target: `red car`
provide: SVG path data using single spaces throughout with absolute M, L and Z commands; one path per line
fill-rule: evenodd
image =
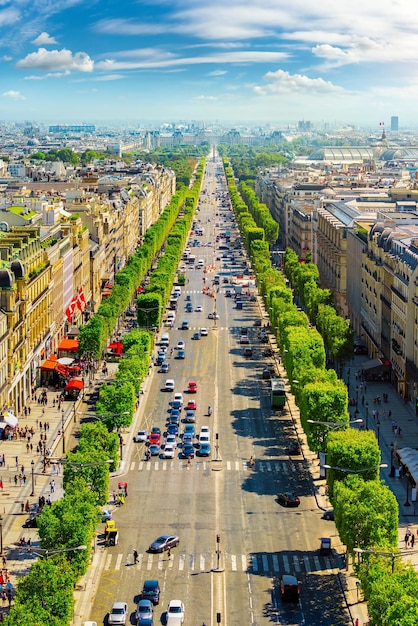
M 197 406 L 196 401 L 192 400 L 189 400 L 186 407 L 186 410 L 190 410 L 195 411 L 197 410 Z
M 193 381 L 190 381 L 188 384 L 188 393 L 196 393 L 197 391 L 197 383 Z
M 149 444 L 155 444 L 160 445 L 161 435 L 158 433 L 151 433 L 149 439 Z

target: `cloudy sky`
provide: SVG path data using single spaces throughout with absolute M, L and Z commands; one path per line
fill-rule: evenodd
M 381 121 L 389 127 L 391 115 L 399 115 L 401 127 L 415 127 L 418 91 L 418 14 L 410 0 L 291 0 L 105 0 L 0 0 L 0 120 L 38 120 L 50 123 L 111 121 L 141 124 L 146 121 L 206 120 L 210 122 L 282 124 L 304 119 L 315 122 L 346 123 L 377 130 Z

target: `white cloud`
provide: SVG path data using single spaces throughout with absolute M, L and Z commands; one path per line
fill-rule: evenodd
M 66 71 L 64 72 L 59 72 L 49 73 L 42 75 L 34 75 L 26 76 L 25 75 L 24 80 L 44 80 L 52 78 L 61 78 L 61 77 L 70 75 L 71 73 L 70 71 Z
M 231 64 L 275 63 L 288 58 L 287 53 L 266 51 L 253 50 L 251 51 L 245 51 L 214 53 L 206 56 L 196 57 L 176 57 L 170 54 L 168 58 L 156 59 L 151 55 L 150 57 L 142 60 L 124 61 L 117 61 L 110 59 L 96 63 L 96 67 L 100 69 L 111 70 L 127 70 L 153 68 L 168 67 L 183 65 L 220 64 L 224 63 Z
M 44 48 L 41 48 L 36 52 L 29 54 L 23 59 L 17 62 L 16 66 L 21 69 L 36 69 L 52 71 L 57 70 L 72 70 L 84 72 L 93 72 L 94 63 L 87 53 L 83 52 L 78 52 L 73 55 L 71 51 L 66 49 L 49 51 Z
M 56 44 L 57 42 L 55 38 L 50 36 L 47 32 L 44 31 L 34 40 L 31 42 L 37 46 L 39 46 L 51 44 Z
M 107 19 L 101 20 L 94 25 L 94 30 L 104 34 L 127 35 L 137 36 L 140 35 L 145 35 L 160 34 L 166 32 L 167 28 L 165 24 L 156 22 L 152 24 L 146 24 L 142 22 L 136 22 L 130 19 L 117 18 L 119 19 Z
M 216 77 L 218 76 L 222 76 L 228 73 L 227 72 L 226 70 L 215 70 L 213 71 L 208 73 L 208 76 L 212 76 Z
M 13 25 L 20 20 L 20 12 L 15 8 L 7 8 L 0 11 L 0 26 L 4 26 Z
M 15 91 L 12 90 L 5 92 L 2 95 L 2 97 L 9 98 L 13 100 L 26 100 L 26 99 L 19 91 Z
M 344 93 L 344 89 L 332 83 L 321 78 L 310 78 L 304 75 L 296 74 L 292 75 L 288 72 L 281 70 L 266 73 L 264 77 L 267 83 L 265 86 L 254 86 L 253 91 L 259 95 L 264 96 L 269 95 L 298 94 L 305 93 L 310 95 L 315 94 L 340 94 Z
M 3 61 L 8 62 L 12 60 L 12 57 L 7 55 L 3 55 L 5 56 L 0 57 L 0 61 Z
M 193 98 L 194 100 L 201 101 L 217 101 L 218 99 L 218 97 L 214 96 L 209 96 L 201 95 Z

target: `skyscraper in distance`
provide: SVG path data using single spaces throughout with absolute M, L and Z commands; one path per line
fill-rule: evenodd
M 392 116 L 391 119 L 391 131 L 395 131 L 395 132 L 399 130 L 399 120 L 398 116 Z

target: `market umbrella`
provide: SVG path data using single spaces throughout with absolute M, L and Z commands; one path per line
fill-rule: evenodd
M 60 357 L 57 362 L 64 365 L 70 365 L 73 363 L 74 359 L 69 357 Z

